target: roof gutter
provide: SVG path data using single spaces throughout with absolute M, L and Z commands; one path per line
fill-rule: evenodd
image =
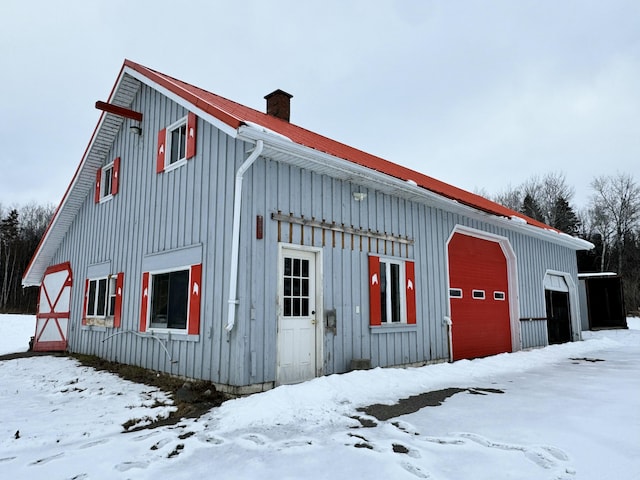
M 274 152 L 279 152 L 301 160 L 295 165 L 311 168 L 320 166 L 323 171 L 331 170 L 331 175 L 340 172 L 350 181 L 356 181 L 368 179 L 383 187 L 387 193 L 400 195 L 413 200 L 421 199 L 433 204 L 445 205 L 453 211 L 466 215 L 471 215 L 489 223 L 515 231 L 525 232 L 556 244 L 576 250 L 588 250 L 595 248 L 593 244 L 585 240 L 548 228 L 541 228 L 537 226 L 528 224 L 524 219 L 504 216 L 487 212 L 447 197 L 420 186 L 410 179 L 401 179 L 348 161 L 321 151 L 296 143 L 285 137 L 272 135 L 270 132 L 257 128 L 253 125 L 246 124 L 238 129 L 240 138 L 247 141 L 267 140 L 266 153 L 267 157 Z
M 255 147 L 250 155 L 237 170 L 236 174 L 234 198 L 234 207 L 232 231 L 232 239 L 231 268 L 229 282 L 228 317 L 225 329 L 229 332 L 234 328 L 236 317 L 236 307 L 239 303 L 237 296 L 237 282 L 239 263 L 240 223 L 242 200 L 242 195 L 243 177 L 245 173 L 262 153 L 264 145 L 263 140 L 257 140 Z

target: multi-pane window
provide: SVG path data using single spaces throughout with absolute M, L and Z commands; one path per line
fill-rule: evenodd
M 283 308 L 284 317 L 289 317 L 308 316 L 310 303 L 310 260 L 299 258 L 284 257 L 284 292 L 283 299 L 284 303 Z
M 189 293 L 189 269 L 156 274 L 152 274 L 151 285 L 151 310 L 150 327 L 155 328 L 182 329 L 187 329 Z
M 86 314 L 87 317 L 109 317 L 114 315 L 115 311 L 116 289 L 116 276 L 89 280 L 88 287 Z

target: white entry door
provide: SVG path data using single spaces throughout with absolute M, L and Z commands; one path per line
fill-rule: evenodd
M 317 253 L 310 251 L 282 248 L 279 263 L 279 299 L 277 384 L 284 384 L 298 383 L 316 377 L 317 355 L 316 340 L 319 327 L 316 320 L 317 316 L 316 300 L 317 296 L 316 287 L 316 257 Z

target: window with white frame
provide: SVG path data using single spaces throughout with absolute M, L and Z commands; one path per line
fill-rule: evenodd
M 88 287 L 86 305 L 86 318 L 99 318 L 112 317 L 115 315 L 116 299 L 116 276 L 108 276 L 107 278 L 88 279 Z
M 111 163 L 102 168 L 102 177 L 101 200 L 112 196 L 114 167 L 114 163 L 112 161 Z
M 183 160 L 186 160 L 187 123 L 187 119 L 186 117 L 167 128 L 167 150 L 168 154 L 166 157 L 166 167 L 173 165 Z
M 150 327 L 154 328 L 183 330 L 187 328 L 189 297 L 190 273 L 189 269 L 180 270 L 160 273 L 152 273 L 150 280 L 151 293 L 150 316 Z
M 393 257 L 383 257 L 375 255 L 369 255 L 370 326 L 416 324 L 417 318 L 416 306 L 415 265 L 414 261 Z
M 381 324 L 400 323 L 406 323 L 406 311 L 405 307 L 406 303 L 404 286 L 405 282 L 405 275 L 404 262 L 390 259 L 380 259 L 380 286 L 381 308 Z
M 188 112 L 187 115 L 169 126 L 161 129 L 158 133 L 158 138 L 156 162 L 156 173 L 160 173 L 171 170 L 185 164 L 190 159 L 195 157 L 196 151 L 197 117 L 193 112 Z
M 95 195 L 94 199 L 95 203 L 100 203 L 111 198 L 118 193 L 120 162 L 120 157 L 117 157 L 111 162 L 97 170 L 96 174 Z

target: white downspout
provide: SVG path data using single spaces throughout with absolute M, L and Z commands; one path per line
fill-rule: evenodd
M 229 284 L 228 314 L 226 329 L 229 333 L 234 327 L 236 315 L 236 307 L 239 303 L 237 297 L 237 282 L 239 262 L 240 227 L 240 223 L 242 200 L 242 195 L 243 175 L 251 166 L 263 151 L 263 140 L 257 140 L 256 144 L 251 154 L 238 169 L 236 174 L 234 198 L 234 206 L 232 232 L 232 243 L 231 260 Z
M 449 352 L 449 361 L 453 363 L 453 354 L 452 333 L 452 321 L 450 317 L 449 316 L 445 316 L 443 322 L 446 325 L 447 329 L 448 346 Z

